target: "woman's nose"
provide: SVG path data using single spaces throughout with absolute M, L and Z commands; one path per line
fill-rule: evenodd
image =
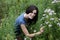
M 33 16 L 35 16 L 34 12 L 32 15 Z

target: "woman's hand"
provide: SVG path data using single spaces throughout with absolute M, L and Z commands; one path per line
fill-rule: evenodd
M 38 35 L 42 34 L 44 31 L 44 27 L 41 27 L 39 32 L 35 33 L 35 36 Z
M 44 31 L 44 27 L 41 27 L 39 32 L 38 32 L 31 34 L 26 35 L 31 38 L 37 35 L 39 35 L 43 33 Z
M 41 33 L 45 32 L 44 31 L 44 27 L 41 27 L 40 30 Z

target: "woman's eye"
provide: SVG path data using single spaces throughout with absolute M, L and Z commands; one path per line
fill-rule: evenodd
M 35 12 L 34 14 L 36 14 Z

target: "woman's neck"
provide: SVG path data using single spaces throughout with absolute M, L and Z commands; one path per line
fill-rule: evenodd
M 25 12 L 24 17 L 26 19 L 28 19 L 28 16 Z

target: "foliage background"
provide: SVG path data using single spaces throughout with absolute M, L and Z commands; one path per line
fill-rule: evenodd
M 39 29 L 40 27 L 39 27 L 41 23 L 43 23 L 43 21 L 41 21 L 41 19 L 44 13 L 44 11 L 46 8 L 50 8 L 53 9 L 57 14 L 55 17 L 57 16 L 58 18 L 60 17 L 60 14 L 59 14 L 60 13 L 60 6 L 59 5 L 60 3 L 55 3 L 55 4 L 53 4 L 51 3 L 53 0 L 0 0 L 0 40 L 14 40 L 15 37 L 15 35 L 14 35 L 14 22 L 15 22 L 15 20 L 21 13 L 24 12 L 27 7 L 32 4 L 36 5 L 38 8 L 39 9 L 39 15 L 38 16 L 39 16 L 37 23 L 35 25 L 31 25 L 33 27 L 29 29 L 29 32 L 32 33 L 33 31 L 30 30 L 36 30 L 36 31 L 39 31 Z M 60 40 L 60 34 L 59 33 L 60 33 L 60 29 L 56 31 L 56 32 L 55 31 L 54 32 L 52 31 L 51 33 L 53 34 L 51 34 L 49 33 L 50 31 L 49 30 L 47 35 L 47 31 L 45 31 L 42 35 L 36 36 L 33 38 L 33 40 Z M 55 29 L 53 29 L 54 31 Z M 57 33 L 57 31 L 59 32 Z M 53 37 L 52 35 L 54 35 Z M 48 29 L 45 29 L 48 30 Z M 55 26 L 55 25 L 54 25 Z M 55 32 L 55 33 L 54 32 Z M 56 36 L 57 35 L 57 36 Z M 58 38 L 57 38 L 58 37 Z

